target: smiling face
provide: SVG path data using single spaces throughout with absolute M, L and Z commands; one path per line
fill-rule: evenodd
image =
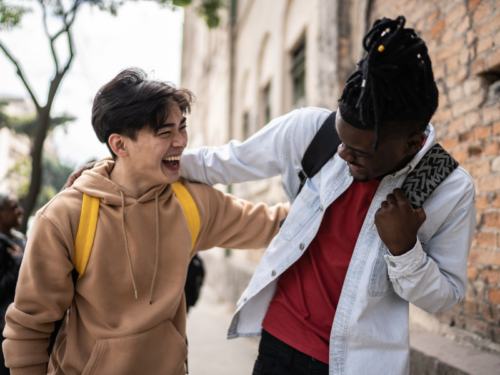
M 404 167 L 420 149 L 424 139 L 423 132 L 409 137 L 393 138 L 380 141 L 377 152 L 373 150 L 376 135 L 375 131 L 359 129 L 350 125 L 339 116 L 336 122 L 336 127 L 339 137 L 342 142 L 338 149 L 338 153 L 341 158 L 347 162 L 351 173 L 354 179 L 364 182 L 373 179 L 380 179 L 389 174 L 396 172 Z
M 171 184 L 177 182 L 180 177 L 180 166 L 182 153 L 187 144 L 188 139 L 186 119 L 178 106 L 174 105 L 163 125 L 154 130 L 146 125 L 138 132 L 135 140 L 119 134 L 112 134 L 109 139 L 110 145 L 117 156 L 117 168 L 126 170 L 128 176 L 133 176 L 134 183 L 140 192 L 160 184 Z

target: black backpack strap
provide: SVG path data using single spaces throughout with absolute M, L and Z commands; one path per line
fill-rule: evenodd
M 432 193 L 460 164 L 440 145 L 436 144 L 428 151 L 409 175 L 408 175 L 403 184 L 402 189 L 412 205 L 416 209 L 420 208 L 426 200 Z
M 341 143 L 340 139 L 337 134 L 335 125 L 336 121 L 336 112 L 332 112 L 322 125 L 309 145 L 302 159 L 301 163 L 303 170 L 299 172 L 300 186 L 299 190 L 297 194 L 301 191 L 307 179 L 315 176 L 321 169 L 334 155 L 337 151 L 338 147 Z

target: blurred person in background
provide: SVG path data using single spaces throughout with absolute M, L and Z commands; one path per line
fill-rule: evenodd
M 23 218 L 23 210 L 20 205 L 18 200 L 10 194 L 0 193 L 0 315 L 0 328 L 2 332 L 5 325 L 5 315 L 7 308 L 14 300 L 14 294 L 26 241 L 24 235 L 13 229 L 20 226 Z M 0 349 L 0 375 L 10 374 L 9 369 L 5 367 L 3 353 Z M 2 334 L 1 339 L 3 343 L 4 338 Z

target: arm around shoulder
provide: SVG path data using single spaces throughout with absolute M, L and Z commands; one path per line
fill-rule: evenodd
M 279 224 L 287 215 L 290 209 L 290 204 L 280 204 L 270 207 L 263 203 L 255 204 L 221 192 L 212 188 L 206 187 L 208 195 L 208 206 L 204 208 L 201 220 L 202 224 L 199 238 L 196 248 L 201 251 L 215 247 L 222 247 L 242 249 L 260 248 L 267 247 L 279 230 Z

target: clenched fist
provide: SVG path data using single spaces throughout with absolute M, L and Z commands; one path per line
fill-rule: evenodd
M 375 224 L 380 237 L 391 253 L 396 256 L 401 255 L 411 250 L 415 245 L 417 238 L 417 232 L 426 219 L 426 214 L 422 208 L 415 210 L 401 189 L 395 189 L 392 194 L 387 195 L 386 201 L 382 202 L 381 207 L 375 214 Z

